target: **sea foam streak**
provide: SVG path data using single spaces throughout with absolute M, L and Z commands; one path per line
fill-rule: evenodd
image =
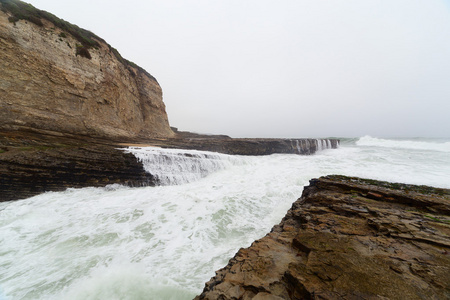
M 167 149 L 155 147 L 131 147 L 124 150 L 133 154 L 142 162 L 145 170 L 156 177 L 159 185 L 177 185 L 192 182 L 204 177 L 212 173 L 226 168 L 239 163 L 244 163 L 245 159 L 240 159 L 239 156 L 233 156 L 211 152 L 193 150 Z
M 429 150 L 446 152 L 450 152 L 450 142 L 446 141 L 441 142 L 433 141 L 414 140 L 396 139 L 386 139 L 376 138 L 368 136 L 364 136 L 358 140 L 356 144 L 359 146 L 369 146 L 391 148 L 401 148 L 406 149 L 425 150 Z
M 47 193 L 28 199 L 0 204 L 0 294 L 12 299 L 192 299 L 203 287 L 216 270 L 224 266 L 240 247 L 248 247 L 253 241 L 269 232 L 272 226 L 278 223 L 295 200 L 301 195 L 303 188 L 311 178 L 329 174 L 338 174 L 450 188 L 450 157 L 449 152 L 361 145 L 348 141 L 336 149 L 323 150 L 312 156 L 288 155 L 281 154 L 257 157 L 234 157 L 203 153 L 218 158 L 220 167 L 191 183 L 169 186 L 131 188 L 115 185 L 104 188 L 70 189 L 64 192 Z M 173 150 L 174 154 L 185 155 L 184 151 Z

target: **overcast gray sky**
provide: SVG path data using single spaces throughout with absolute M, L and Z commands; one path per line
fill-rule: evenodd
M 369 135 L 379 137 L 450 137 L 450 0 L 309 0 L 223 0 L 219 1 L 207 0 L 28 0 L 36 7 L 50 12 L 72 23 L 89 30 L 102 37 L 125 57 L 143 67 L 156 77 L 162 87 L 170 124 L 183 130 L 205 133 L 226 134 L 235 137 L 345 137 Z

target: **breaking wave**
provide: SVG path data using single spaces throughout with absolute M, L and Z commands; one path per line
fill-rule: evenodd
M 229 155 L 212 152 L 192 150 L 172 149 L 166 149 L 154 147 L 131 147 L 124 150 L 135 155 L 138 160 L 142 162 L 144 169 L 155 177 L 159 185 L 177 185 L 189 183 L 200 179 L 212 173 L 229 167 L 235 164 L 240 164 L 246 162 L 243 157 Z
M 412 139 L 407 140 L 405 139 L 387 139 L 377 138 L 369 136 L 365 136 L 360 138 L 356 141 L 356 145 L 361 146 L 379 147 L 390 148 L 406 149 L 421 150 L 427 150 L 445 152 L 450 152 L 450 142 L 441 140 Z

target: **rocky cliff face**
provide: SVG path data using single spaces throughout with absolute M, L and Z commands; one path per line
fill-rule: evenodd
M 184 132 L 174 133 L 169 126 L 160 86 L 154 78 L 143 69 L 122 58 L 118 52 L 99 37 L 89 32 L 18 0 L 0 0 L 0 175 L 0 201 L 14 200 L 28 197 L 47 191 L 59 191 L 69 187 L 102 186 L 112 183 L 120 183 L 130 185 L 155 185 L 153 175 L 145 173 L 142 165 L 130 154 L 126 154 L 116 149 L 127 143 L 144 143 L 155 146 L 213 151 L 231 154 L 250 155 L 265 155 L 275 153 L 291 153 L 308 155 L 325 148 L 337 148 L 339 140 L 287 139 L 232 139 L 226 136 L 208 136 Z
M 90 59 L 76 53 L 80 47 L 79 41 L 69 33 L 62 30 L 46 19 L 41 20 L 43 26 L 39 26 L 29 21 L 24 20 L 8 21 L 12 14 L 4 9 L 0 13 L 0 130 L 31 130 L 43 133 L 61 133 L 114 139 L 133 138 L 170 137 L 174 135 L 169 126 L 160 86 L 154 78 L 138 67 L 125 64 L 119 60 L 110 47 L 102 40 L 97 40 L 98 46 L 89 49 Z
M 338 176 L 328 176 L 312 180 L 300 199 L 295 202 L 279 225 L 275 226 L 270 233 L 246 249 L 240 249 L 233 259 L 207 283 L 203 293 L 195 299 L 408 299 L 450 299 L 450 190 L 418 186 L 398 184 Z

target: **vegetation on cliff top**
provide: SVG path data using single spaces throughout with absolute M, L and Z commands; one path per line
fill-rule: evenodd
M 57 17 L 49 12 L 35 8 L 33 5 L 17 0 L 0 0 L 1 7 L 1 11 L 11 14 L 8 21 L 15 23 L 21 20 L 26 20 L 39 26 L 44 26 L 42 19 L 44 19 L 54 24 L 55 26 L 63 31 L 69 33 L 81 44 L 77 47 L 76 54 L 90 59 L 91 57 L 88 49 L 101 47 L 99 41 L 107 44 L 110 50 L 124 66 L 136 68 L 148 76 L 156 81 L 156 79 L 145 70 L 134 63 L 122 57 L 119 52 L 108 44 L 101 38 L 90 31 L 86 30 Z M 135 74 L 132 71 L 131 74 Z

